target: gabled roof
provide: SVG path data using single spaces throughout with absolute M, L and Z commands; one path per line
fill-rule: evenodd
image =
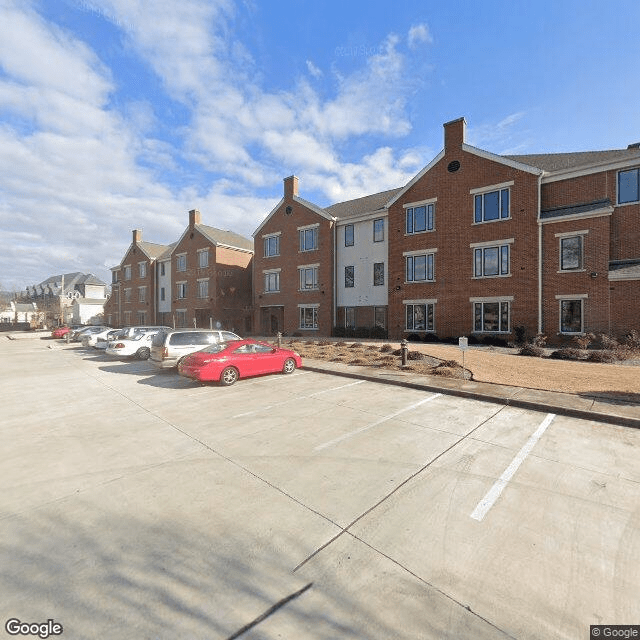
M 144 253 L 152 260 L 156 259 L 166 251 L 168 245 L 164 245 L 145 241 L 140 241 L 137 246 L 141 248 Z
M 200 232 L 215 245 L 222 245 L 247 251 L 253 252 L 254 248 L 252 241 L 234 232 L 219 229 L 201 224 L 196 224 L 195 227 Z
M 614 150 L 543 154 L 509 155 L 504 157 L 518 162 L 537 167 L 547 172 L 563 171 L 629 160 L 636 158 L 640 161 L 640 149 L 636 148 Z
M 403 189 L 401 187 L 370 195 L 339 203 L 326 207 L 325 211 L 334 217 L 341 219 L 350 218 L 379 211 L 385 209 L 387 202 Z

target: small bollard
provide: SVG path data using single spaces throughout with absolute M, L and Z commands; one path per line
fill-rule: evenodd
M 71 335 L 71 331 L 67 331 L 69 332 L 66 332 L 65 337 L 66 343 L 69 344 Z
M 277 332 L 277 342 L 278 348 L 281 348 L 282 332 Z
M 401 342 L 401 360 L 402 366 L 406 366 L 407 364 L 408 348 L 408 344 L 405 338 Z

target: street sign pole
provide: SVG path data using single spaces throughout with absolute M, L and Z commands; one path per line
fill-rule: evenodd
M 460 337 L 459 340 L 459 348 L 460 348 L 462 352 L 463 365 L 463 379 L 467 379 L 465 377 L 465 351 L 467 350 L 468 346 L 468 338 L 466 337 Z

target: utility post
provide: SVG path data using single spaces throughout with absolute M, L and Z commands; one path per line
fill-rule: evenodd
M 406 339 L 401 340 L 401 362 L 403 367 L 407 365 L 408 348 L 408 344 Z

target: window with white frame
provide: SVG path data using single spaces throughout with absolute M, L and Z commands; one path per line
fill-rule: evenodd
M 145 286 L 140 286 L 142 287 L 138 287 L 138 301 L 141 302 L 146 302 L 147 294 L 147 287 Z
M 137 324 L 139 325 L 143 325 L 147 324 L 146 318 L 147 316 L 146 311 L 138 311 L 137 314 Z
M 275 270 L 271 271 L 264 271 L 264 293 L 276 292 L 280 292 L 280 270 Z
M 298 267 L 299 275 L 299 285 L 301 291 L 310 290 L 318 290 L 318 265 L 310 265 L 306 266 Z
M 199 250 L 198 253 L 198 268 L 204 268 L 208 267 L 209 263 L 209 252 L 208 247 L 207 249 Z
M 176 294 L 178 299 L 182 299 L 186 298 L 187 294 L 187 283 L 185 282 L 179 282 L 177 283 L 176 284 Z
M 300 306 L 299 311 L 300 315 L 299 316 L 300 321 L 299 326 L 300 329 L 318 329 L 318 306 Z
M 406 267 L 406 282 L 433 282 L 435 279 L 435 250 L 428 250 L 424 252 L 417 252 L 405 253 Z
M 354 224 L 348 224 L 344 226 L 344 247 L 350 246 L 354 246 Z
M 160 290 L 160 301 L 165 301 L 166 297 L 166 294 L 165 287 L 161 287 Z
M 374 263 L 373 268 L 373 286 L 384 286 L 384 263 Z
M 412 206 L 406 208 L 405 217 L 406 215 L 406 235 L 415 234 L 434 230 L 435 203 L 428 203 Z
M 280 255 L 280 235 L 279 234 L 275 235 L 271 235 L 263 237 L 264 243 L 264 257 L 271 257 Z
M 434 320 L 435 302 L 427 301 L 414 301 L 410 302 L 405 302 L 406 318 L 405 329 L 408 331 L 434 331 L 435 324 Z
M 187 326 L 187 314 L 186 309 L 178 309 L 175 313 L 175 318 L 176 328 L 183 328 Z
M 127 303 L 131 302 L 131 288 L 125 288 L 124 291 L 124 302 Z
M 373 242 L 384 242 L 384 219 L 380 218 L 373 221 Z
M 510 300 L 489 300 L 483 301 L 473 301 L 473 320 L 474 332 L 483 333 L 508 333 L 510 329 Z
M 576 298 L 564 298 L 559 300 L 560 310 L 560 333 L 567 334 L 578 334 L 583 332 L 584 322 L 584 297 Z
M 180 254 L 176 256 L 176 271 L 181 272 L 187 271 L 186 270 L 186 263 L 187 255 L 185 254 Z
M 640 202 L 640 167 L 628 170 L 618 172 L 618 204 L 623 204 L 636 202 Z
M 564 234 L 559 234 L 560 271 L 574 271 L 583 269 L 583 261 L 584 239 L 583 234 L 574 235 Z
M 353 288 L 355 284 L 355 266 L 345 266 L 344 271 L 344 284 L 345 288 Z
M 510 190 L 508 185 L 500 185 L 500 188 L 489 188 L 485 191 L 481 192 L 477 190 L 473 190 L 474 198 L 474 223 L 488 222 L 510 218 Z
M 165 276 L 166 271 L 165 262 L 161 262 L 160 265 L 160 274 L 161 276 Z
M 474 278 L 480 278 L 506 276 L 510 275 L 510 245 L 512 241 L 509 241 L 498 244 L 491 244 L 471 245 L 474 251 Z
M 197 297 L 201 299 L 208 298 L 209 294 L 209 279 L 198 279 L 197 282 Z
M 303 252 L 315 250 L 318 248 L 318 226 L 316 225 L 309 228 L 300 229 L 299 231 L 300 251 Z
M 124 280 L 131 280 L 131 266 L 129 265 L 125 265 L 124 268 Z
M 125 326 L 131 326 L 131 320 L 132 312 L 130 311 L 125 311 L 124 314 L 124 322 Z
M 142 278 L 146 277 L 146 266 L 147 266 L 146 262 L 140 262 L 138 263 L 139 271 L 139 277 Z
M 386 307 L 374 307 L 374 326 L 384 329 L 386 326 Z
M 356 311 L 355 307 L 345 307 L 345 328 L 356 328 Z

